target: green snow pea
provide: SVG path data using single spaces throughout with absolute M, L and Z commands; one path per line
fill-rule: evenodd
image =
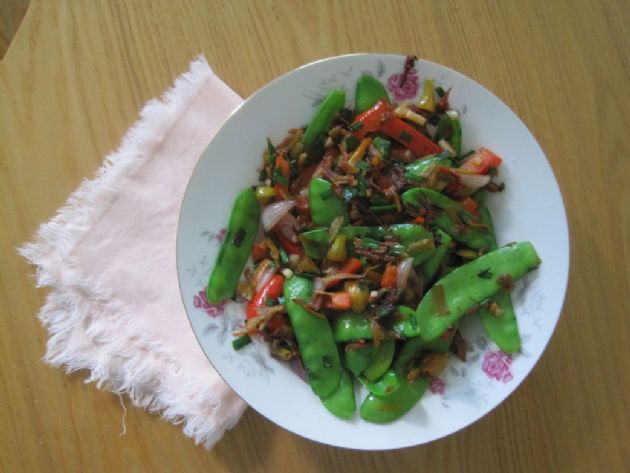
M 488 192 L 484 189 L 480 189 L 473 193 L 471 197 L 477 203 L 478 207 L 481 207 L 485 205 L 488 196 Z
M 369 365 L 374 354 L 374 348 L 372 343 L 367 343 L 360 347 L 354 347 L 344 351 L 344 359 L 343 363 L 346 369 L 352 372 L 355 376 L 359 376 Z
M 533 246 L 530 242 L 521 242 L 495 250 L 465 264 L 443 277 L 428 291 L 419 304 L 416 312 L 419 334 L 424 340 L 429 342 L 437 339 L 466 312 L 538 266 L 541 261 Z
M 348 419 L 353 418 L 356 408 L 355 396 L 353 382 L 352 378 L 347 370 L 342 369 L 338 387 L 330 395 L 320 398 L 323 404 L 329 412 L 340 418 Z
M 224 240 L 222 244 L 207 286 L 207 298 L 210 303 L 216 304 L 225 299 L 233 297 L 239 280 L 250 254 L 258 229 L 260 214 L 260 208 L 252 188 L 247 188 L 238 195 L 233 206 Z
M 390 367 L 395 353 L 395 340 L 390 339 L 386 340 L 382 340 L 378 347 L 375 347 L 375 352 L 370 364 L 363 372 L 362 375 L 368 380 L 373 382 L 380 378 Z
M 500 291 L 490 298 L 497 306 L 498 310 L 494 310 L 496 315 L 492 314 L 487 305 L 482 305 L 479 310 L 482 321 L 490 337 L 497 345 L 501 350 L 507 353 L 512 353 L 517 351 L 521 348 L 521 343 L 516 316 L 510 294 L 507 292 Z M 495 239 L 495 248 L 496 246 L 496 240 L 493 223 L 488 209 L 484 206 L 479 209 L 479 213 L 481 222 L 487 225 L 489 230 Z
M 455 330 L 447 341 L 441 338 L 435 342 L 428 343 L 419 337 L 410 338 L 405 341 L 390 370 L 373 387 L 381 389 L 381 391 L 372 390 L 360 407 L 360 416 L 365 420 L 376 423 L 386 423 L 391 422 L 403 416 L 418 402 L 432 381 L 427 376 L 423 376 L 413 381 L 407 381 L 406 372 L 413 360 L 420 356 L 423 351 L 432 351 L 444 353 L 448 350 L 454 336 Z M 414 312 L 406 307 L 400 307 L 400 312 L 409 313 Z
M 300 237 L 306 255 L 315 260 L 320 260 L 325 257 L 329 247 L 329 233 L 328 228 L 317 228 L 303 233 Z M 385 233 L 383 227 L 351 226 L 346 226 L 339 229 L 339 234 L 347 236 L 348 241 L 351 243 L 354 238 L 368 236 L 374 238 L 382 238 Z
M 401 244 L 405 247 L 405 251 L 414 258 L 414 265 L 416 266 L 422 263 L 432 256 L 435 251 L 435 247 L 432 233 L 421 225 L 413 224 L 396 224 L 389 227 L 390 232 L 397 236 Z M 417 250 L 411 245 L 425 241 L 426 245 L 421 245 Z
M 364 74 L 359 77 L 356 84 L 355 105 L 357 114 L 366 111 L 376 104 L 379 100 L 383 99 L 390 103 L 390 100 L 388 94 L 383 84 L 371 75 Z
M 308 374 L 310 386 L 317 395 L 325 397 L 331 395 L 339 385 L 341 373 L 341 365 L 339 353 L 328 321 L 311 314 L 295 301 L 295 299 L 307 302 L 311 301 L 313 290 L 313 283 L 308 279 L 296 275 L 284 282 L 284 291 L 285 305 L 294 331 L 305 368 Z
M 433 255 L 422 264 L 421 269 L 424 280 L 425 286 L 428 286 L 433 280 L 439 269 L 443 264 L 447 257 L 452 239 L 449 235 L 438 228 L 435 229 L 435 241 L 437 241 L 437 248 Z
M 322 144 L 326 133 L 330 128 L 335 117 L 345 105 L 345 92 L 341 90 L 333 89 L 328 94 L 321 103 L 312 118 L 304 134 L 303 141 L 304 146 L 307 152 L 312 152 L 317 146 Z
M 331 325 L 335 340 L 338 342 L 345 342 L 361 340 L 370 340 L 374 337 L 371 328 L 371 316 L 367 313 L 354 313 L 349 311 L 340 313 L 331 317 Z M 416 336 L 418 332 L 416 317 L 407 317 L 395 321 L 391 326 L 386 323 L 386 328 L 404 337 Z
M 393 370 L 389 369 L 382 377 L 372 382 L 363 376 L 358 376 L 357 378 L 361 383 L 369 392 L 378 396 L 388 396 L 392 394 L 400 387 L 401 381 L 399 374 Z
M 333 190 L 330 182 L 324 179 L 318 178 L 310 180 L 308 195 L 309 193 L 309 203 L 313 222 L 318 226 L 328 227 L 336 217 L 342 217 L 345 224 L 349 223 L 343 199 L 336 194 Z
M 407 250 L 414 259 L 414 264 L 419 264 L 429 258 L 434 252 L 433 238 L 431 232 L 422 226 L 415 224 L 396 224 L 388 227 L 376 226 L 371 227 L 365 226 L 346 226 L 339 229 L 339 234 L 347 236 L 350 251 L 353 251 L 354 246 L 352 242 L 354 238 L 363 238 L 366 245 L 370 245 L 370 240 L 380 240 L 389 235 L 397 236 L 401 244 L 392 248 L 392 253 L 398 254 Z M 317 228 L 303 233 L 300 237 L 306 255 L 315 260 L 320 260 L 325 257 L 329 247 L 329 233 L 327 228 Z M 408 247 L 414 243 L 427 239 L 427 244 L 417 249 Z M 379 241 L 372 241 L 375 246 L 379 245 Z
M 442 337 L 442 336 L 430 342 L 425 341 L 419 336 L 407 339 L 405 342 L 397 360 L 401 360 L 407 364 L 413 358 L 418 354 L 420 349 L 425 351 L 441 353 L 446 353 L 449 349 L 455 334 L 455 330 L 452 330 L 447 338 Z M 403 315 L 410 318 L 415 316 L 415 311 L 409 307 L 403 306 L 399 306 L 399 312 Z M 399 366 L 395 365 L 397 367 L 403 369 L 406 365 Z
M 467 226 L 469 222 L 478 222 L 478 219 L 456 202 L 448 197 L 430 189 L 422 188 L 416 188 L 406 191 L 402 196 L 402 200 L 405 207 L 416 209 L 423 206 L 428 202 L 445 211 L 433 219 L 433 224 L 453 237 L 456 241 L 460 242 L 473 249 L 484 249 L 486 250 L 492 246 L 493 240 L 490 232 L 484 229 Z
M 426 180 L 426 176 L 434 166 L 452 167 L 452 161 L 449 157 L 441 154 L 432 157 L 420 159 L 405 166 L 405 177 L 412 180 L 422 183 Z
M 462 145 L 462 128 L 459 119 L 453 119 L 447 114 L 445 114 L 440 117 L 437 127 L 435 140 L 437 141 L 444 137 L 445 133 L 450 129 L 453 131 L 447 140 L 455 150 L 458 157 L 461 153 Z
M 398 419 L 411 410 L 422 396 L 429 386 L 431 381 L 429 377 L 425 376 L 421 377 L 411 382 L 404 378 L 400 378 L 400 383 L 398 388 L 388 396 L 380 396 L 370 393 L 363 402 L 360 408 L 360 416 L 365 420 L 375 423 L 383 424 L 391 422 Z

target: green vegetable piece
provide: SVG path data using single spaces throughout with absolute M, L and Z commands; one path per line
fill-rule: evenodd
M 230 216 L 225 238 L 222 244 L 207 286 L 207 298 L 210 303 L 216 304 L 226 299 L 233 297 L 240 277 L 249 257 L 258 229 L 260 214 L 260 208 L 255 196 L 255 192 L 249 188 L 241 192 L 236 199 Z
M 372 343 L 366 343 L 364 346 L 351 348 L 344 351 L 344 366 L 357 377 L 369 366 L 374 354 L 374 348 Z
M 379 100 L 383 99 L 390 103 L 390 100 L 388 94 L 383 84 L 371 75 L 363 74 L 357 79 L 355 98 L 355 105 L 357 113 L 361 113 L 373 107 Z
M 490 298 L 496 305 L 495 313 L 493 314 L 487 305 L 482 305 L 479 310 L 482 321 L 490 337 L 497 345 L 501 350 L 507 353 L 513 353 L 521 349 L 521 343 L 516 316 L 510 294 L 507 292 L 500 291 Z M 496 242 L 493 223 L 488 209 L 484 206 L 479 208 L 479 213 L 481 222 L 487 225 Z
M 391 142 L 388 140 L 379 136 L 375 136 L 372 141 L 372 145 L 377 151 L 380 155 L 383 160 L 388 160 L 391 147 Z
M 341 373 L 341 365 L 339 353 L 328 321 L 310 313 L 295 301 L 300 300 L 306 303 L 311 301 L 313 290 L 313 283 L 308 279 L 296 275 L 284 282 L 284 292 L 285 304 L 297 340 L 303 363 L 308 374 L 310 386 L 317 395 L 325 397 L 331 395 L 339 385 Z
M 420 355 L 423 350 L 424 350 L 425 344 L 421 337 L 417 336 L 412 338 L 407 339 L 404 343 L 392 365 L 392 369 L 396 371 L 404 377 L 404 375 L 410 366 L 411 362 Z M 398 309 L 402 311 L 408 308 L 402 306 Z
M 434 253 L 422 264 L 421 269 L 425 284 L 426 287 L 432 282 L 439 269 L 444 263 L 447 260 L 451 242 L 452 242 L 452 237 L 438 228 L 435 231 L 435 237 L 437 241 L 439 241 L 438 245 Z
M 370 381 L 375 381 L 382 376 L 390 367 L 394 356 L 395 348 L 395 341 L 390 339 L 386 340 L 383 340 L 375 350 L 374 356 L 370 364 L 363 372 L 363 376 Z
M 404 247 L 406 252 L 414 258 L 414 266 L 421 264 L 433 255 L 435 251 L 433 236 L 431 232 L 421 225 L 413 224 L 396 224 L 389 227 L 390 232 L 397 236 Z M 414 249 L 413 245 L 421 242 L 427 240 L 426 245 L 420 245 L 419 249 Z
M 331 318 L 331 325 L 335 340 L 338 342 L 346 342 L 362 340 L 370 340 L 374 337 L 371 328 L 371 316 L 367 313 L 354 313 L 349 311 L 340 313 Z M 396 333 L 402 337 L 417 336 L 418 332 L 417 327 L 417 321 L 415 317 L 411 317 L 400 320 L 397 320 L 390 326 L 386 324 L 388 329 Z
M 488 193 L 485 189 L 480 189 L 473 193 L 471 197 L 477 203 L 478 207 L 481 207 L 485 205 L 487 199 Z
M 363 226 L 347 226 L 340 229 L 339 234 L 347 236 L 350 250 L 355 251 L 352 242 L 354 238 L 364 238 L 364 244 L 369 245 L 371 240 L 376 247 L 385 236 L 393 234 L 399 238 L 401 245 L 396 245 L 392 250 L 392 254 L 399 254 L 406 251 L 409 246 L 424 239 L 429 239 L 429 245 L 425 248 L 409 252 L 414 258 L 414 264 L 419 264 L 432 255 L 434 250 L 433 239 L 431 232 L 422 226 L 414 224 L 396 224 L 387 228 L 378 226 L 371 227 Z M 318 228 L 304 233 L 300 236 L 306 255 L 315 260 L 320 260 L 325 257 L 329 247 L 329 233 L 327 228 Z
M 353 417 L 356 410 L 356 406 L 354 388 L 352 378 L 347 370 L 342 369 L 338 387 L 328 396 L 320 398 L 326 409 L 336 416 L 345 419 L 349 419 Z
M 410 383 L 407 379 L 401 380 L 399 387 L 391 394 L 387 396 L 378 396 L 372 393 L 369 394 L 360 407 L 360 415 L 364 420 L 380 424 L 388 423 L 397 420 L 408 412 L 419 400 L 430 385 L 430 378 L 423 376 Z
M 446 339 L 442 336 L 433 341 L 429 342 L 424 341 L 420 336 L 407 339 L 397 359 L 408 364 L 411 360 L 419 354 L 421 350 L 440 353 L 446 353 L 449 349 L 455 334 L 455 330 L 452 330 Z M 403 306 L 399 306 L 398 309 L 401 315 L 411 318 L 411 317 L 415 317 L 415 311 L 409 307 Z M 400 369 L 406 368 L 406 366 L 401 366 L 395 365 Z
M 251 338 L 247 335 L 243 335 L 236 338 L 232 341 L 232 343 L 234 350 L 238 351 L 239 350 L 250 343 L 251 343 Z
M 336 217 L 343 217 L 345 225 L 348 223 L 348 218 L 343 200 L 332 189 L 332 185 L 329 181 L 319 178 L 315 178 L 310 181 L 309 188 L 309 202 L 312 219 L 315 225 L 328 227 Z
M 451 128 L 452 132 L 448 140 L 453 148 L 454 148 L 458 156 L 461 154 L 462 144 L 462 128 L 459 119 L 453 119 L 447 114 L 443 114 L 438 122 L 435 141 L 442 139 L 447 131 Z
M 325 257 L 329 247 L 329 232 L 327 228 L 320 228 L 308 231 L 302 234 L 300 238 L 306 255 L 315 260 L 320 260 Z M 351 242 L 353 238 L 368 235 L 372 236 L 376 238 L 381 238 L 384 233 L 383 227 L 351 227 L 343 227 L 339 230 L 339 234 L 347 236 L 348 241 Z
M 323 141 L 325 134 L 329 129 L 335 117 L 345 105 L 345 92 L 341 90 L 333 89 L 328 94 L 321 103 L 312 118 L 304 134 L 303 141 L 304 146 L 307 152 L 311 151 L 319 144 Z
M 375 381 L 371 381 L 363 376 L 358 376 L 358 378 L 361 383 L 369 392 L 378 396 L 388 396 L 392 394 L 400 387 L 401 381 L 399 374 L 392 370 L 388 370 L 383 376 Z
M 426 181 L 427 175 L 434 166 L 452 167 L 452 160 L 447 156 L 441 154 L 432 157 L 420 159 L 405 166 L 405 177 L 412 180 L 422 183 Z
M 445 211 L 434 218 L 432 223 L 439 228 L 450 235 L 457 241 L 462 243 L 471 248 L 487 250 L 492 247 L 493 241 L 492 236 L 488 230 L 466 225 L 471 222 L 479 223 L 477 218 L 456 202 L 448 197 L 430 189 L 422 188 L 416 188 L 406 191 L 402 196 L 402 200 L 405 207 L 412 209 L 422 207 L 428 202 Z
M 437 339 L 467 311 L 535 268 L 539 266 L 541 261 L 533 246 L 530 242 L 522 242 L 501 248 L 484 255 L 456 269 L 438 281 L 426 294 L 421 301 L 416 311 L 416 316 L 418 324 L 418 332 L 424 340 L 429 342 Z M 491 278 L 479 277 L 486 271 L 490 272 Z

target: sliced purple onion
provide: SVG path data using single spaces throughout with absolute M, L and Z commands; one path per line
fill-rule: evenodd
M 256 285 L 256 292 L 260 291 L 267 283 L 277 270 L 277 268 L 272 264 L 268 264 L 266 268 L 263 270 L 258 278 Z
M 284 216 L 295 206 L 295 201 L 290 200 L 286 200 L 273 203 L 268 206 L 263 210 L 261 218 L 263 227 L 266 232 L 270 231 L 280 220 Z
M 471 174 L 458 174 L 459 183 L 471 189 L 475 190 L 485 186 L 490 182 L 491 176 L 487 175 Z
M 406 258 L 399 264 L 397 272 L 397 287 L 400 291 L 404 291 L 406 289 L 411 272 L 413 269 L 413 257 L 408 257 L 410 258 Z

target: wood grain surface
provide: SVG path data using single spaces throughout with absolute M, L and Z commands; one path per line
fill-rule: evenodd
M 0 472 L 116 472 L 120 471 L 301 472 L 630 472 L 630 302 L 630 131 L 630 3 L 624 0 L 491 1 L 317 1 L 243 1 L 167 0 L 79 2 L 34 0 L 0 67 L 0 440 Z M 31 269 L 14 252 L 44 220 L 49 219 L 81 180 L 92 175 L 104 155 L 115 148 L 146 100 L 161 93 L 198 53 L 204 53 L 216 72 L 244 98 L 278 75 L 317 58 L 360 51 L 412 53 L 459 70 L 496 92 L 525 122 L 544 149 L 554 169 L 566 203 L 571 234 L 571 276 L 562 318 L 544 356 L 523 385 L 498 408 L 465 430 L 434 443 L 400 451 L 370 454 L 318 445 L 282 430 L 251 409 L 210 453 L 196 446 L 175 427 L 136 408 L 127 409 L 127 435 L 120 437 L 122 412 L 118 397 L 83 383 L 84 374 L 68 376 L 41 363 L 47 336 L 35 317 L 46 293 L 35 289 Z

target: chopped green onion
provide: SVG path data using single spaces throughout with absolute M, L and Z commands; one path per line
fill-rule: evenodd
M 239 350 L 250 343 L 252 341 L 249 335 L 243 335 L 233 340 L 232 343 L 234 350 L 238 351 Z

